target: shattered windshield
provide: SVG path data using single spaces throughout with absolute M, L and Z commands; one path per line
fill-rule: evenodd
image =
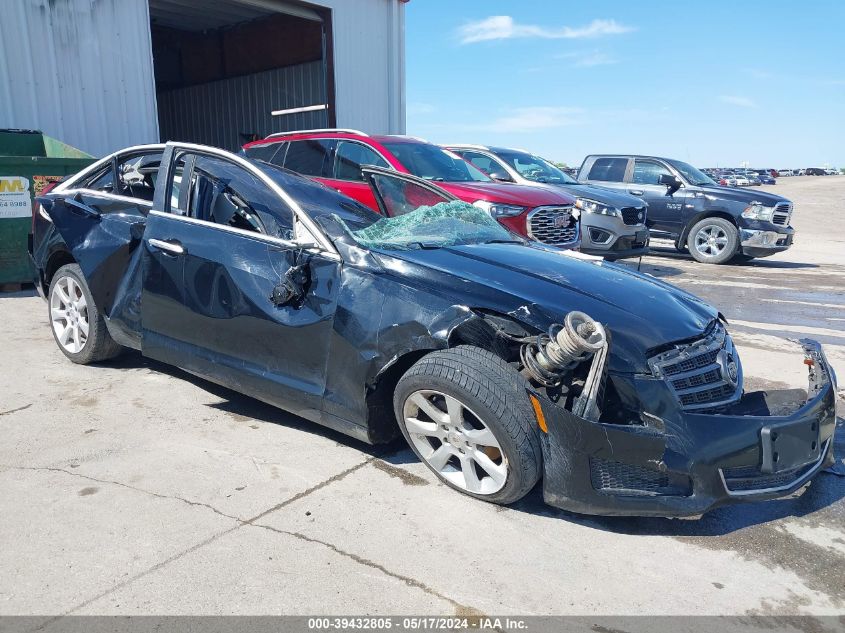
M 508 231 L 485 211 L 465 202 L 456 200 L 429 206 L 423 206 L 411 212 L 392 218 L 382 218 L 367 226 L 351 226 L 341 218 L 335 216 L 346 228 L 352 238 L 362 246 L 373 249 L 406 250 L 443 247 L 470 244 L 502 242 L 523 242 L 518 237 Z

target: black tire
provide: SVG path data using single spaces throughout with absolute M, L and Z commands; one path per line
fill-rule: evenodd
M 687 237 L 687 247 L 692 257 L 698 262 L 712 264 L 723 264 L 731 260 L 737 253 L 739 249 L 739 236 L 736 226 L 726 219 L 718 217 L 709 217 L 701 220 L 692 227 Z M 705 231 L 711 231 L 725 236 L 726 242 L 721 246 L 721 250 L 715 251 L 710 255 L 701 251 L 696 245 L 699 234 Z
M 116 356 L 122 351 L 122 347 L 113 340 L 108 331 L 104 319 L 94 301 L 81 270 L 77 264 L 68 264 L 60 268 L 54 275 L 51 281 L 48 294 L 48 320 L 53 337 L 62 353 L 73 362 L 79 364 L 89 364 L 109 359 Z M 61 343 L 57 331 L 58 326 L 54 324 L 52 313 L 54 296 L 57 287 L 66 278 L 71 278 L 84 297 L 86 306 L 81 310 L 88 323 L 88 334 L 78 351 L 71 351 Z
M 401 431 L 412 450 L 444 483 L 461 492 L 486 501 L 501 504 L 513 503 L 528 493 L 540 478 L 542 471 L 542 454 L 539 431 L 526 390 L 526 380 L 506 362 L 495 354 L 474 346 L 459 346 L 454 348 L 430 353 L 413 365 L 398 382 L 394 395 L 394 410 Z M 492 432 L 501 449 L 507 472 L 504 484 L 499 490 L 488 494 L 474 493 L 449 481 L 423 457 L 411 437 L 404 419 L 404 407 L 410 396 L 424 390 L 433 390 L 457 399 Z

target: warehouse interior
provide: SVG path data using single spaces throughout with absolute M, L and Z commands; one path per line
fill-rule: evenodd
M 163 142 L 169 140 L 200 143 L 236 150 L 245 142 L 271 133 L 295 129 L 329 127 L 335 124 L 331 10 L 279 0 L 220 0 L 200 5 L 190 0 L 149 0 L 150 30 L 160 137 Z

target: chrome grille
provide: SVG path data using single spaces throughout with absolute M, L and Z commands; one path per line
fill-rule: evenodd
M 773 218 L 772 222 L 778 225 L 787 226 L 791 220 L 792 204 L 788 202 L 782 202 L 784 203 L 779 203 L 774 207 Z
M 629 225 L 644 224 L 646 219 L 646 212 L 645 208 L 627 207 L 621 209 L 622 217 L 624 224 Z
M 692 343 L 677 345 L 670 350 L 649 359 L 649 364 L 655 376 L 664 378 L 684 410 L 708 410 L 724 406 L 738 400 L 742 393 L 742 368 L 730 337 L 721 323 L 717 323 L 709 334 L 699 340 Z
M 562 246 L 576 243 L 579 237 L 579 227 L 578 220 L 572 215 L 572 206 L 562 206 L 560 207 L 539 207 L 528 214 L 528 234 L 533 240 L 556 246 Z

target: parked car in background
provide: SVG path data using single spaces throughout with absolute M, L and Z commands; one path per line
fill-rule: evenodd
M 762 191 L 743 191 L 719 186 L 697 169 L 681 161 L 649 156 L 617 155 L 591 155 L 585 159 L 579 171 L 579 181 L 615 188 L 643 198 L 649 205 L 650 229 L 652 236 L 672 239 L 679 250 L 686 248 L 698 262 L 721 264 L 732 260 L 765 257 L 790 248 L 795 230 L 789 225 L 794 205 L 786 198 Z
M 581 251 L 612 259 L 640 256 L 648 252 L 647 206 L 643 200 L 614 190 L 580 183 L 544 159 L 521 150 L 479 145 L 446 145 L 447 149 L 453 152 L 498 181 L 538 187 L 554 187 L 576 198 L 575 206 L 581 210 Z
M 839 170 L 838 170 L 834 168 L 827 168 L 825 171 L 827 175 L 838 175 L 840 174 Z
M 820 343 L 803 340 L 804 362 L 810 369 L 806 398 L 773 389 L 745 392 L 740 358 L 720 312 L 698 298 L 653 277 L 518 238 L 481 209 L 459 200 L 435 184 L 392 169 L 363 167 L 363 182 L 371 186 L 381 213 L 375 213 L 349 197 L 277 166 L 200 145 L 172 143 L 127 149 L 110 155 L 38 198 L 32 241 L 38 291 L 47 298 L 45 315 L 60 352 L 77 365 L 115 358 L 124 346 L 368 443 L 385 444 L 401 434 L 421 461 L 447 486 L 481 500 L 503 504 L 519 501 L 542 478 L 543 497 L 550 505 L 585 514 L 694 516 L 720 505 L 790 495 L 832 464 L 837 384 Z M 115 194 L 123 165 L 148 155 L 142 196 Z M 101 378 L 94 370 L 83 375 L 95 385 Z M 362 487 L 358 494 L 382 494 Z
M 735 175 L 728 173 L 718 176 L 718 184 L 725 186 L 737 187 L 737 180 Z
M 783 177 L 790 177 L 794 175 L 795 175 L 792 169 L 780 169 L 782 170 L 778 170 L 777 175 Z
M 750 186 L 751 182 L 749 178 L 743 173 L 739 173 L 735 175 L 736 186 Z
M 802 168 L 796 170 L 794 170 L 793 175 L 799 176 L 803 176 L 806 175 L 806 169 Z
M 359 201 L 374 210 L 379 208 L 375 195 L 362 177 L 361 166 L 370 165 L 393 169 L 432 181 L 458 198 L 485 209 L 505 227 L 523 236 L 561 248 L 574 248 L 580 245 L 579 212 L 574 208 L 575 198 L 561 191 L 497 182 L 455 154 L 421 139 L 404 136 L 373 136 L 355 130 L 315 130 L 276 134 L 244 146 L 244 155 L 274 164 L 310 177 Z
M 820 168 L 808 168 L 805 170 L 805 175 L 812 176 L 823 176 L 827 175 L 826 169 Z
M 761 184 L 772 185 L 776 184 L 776 180 L 770 173 L 766 172 L 761 172 L 763 173 L 758 172 L 757 177 Z

